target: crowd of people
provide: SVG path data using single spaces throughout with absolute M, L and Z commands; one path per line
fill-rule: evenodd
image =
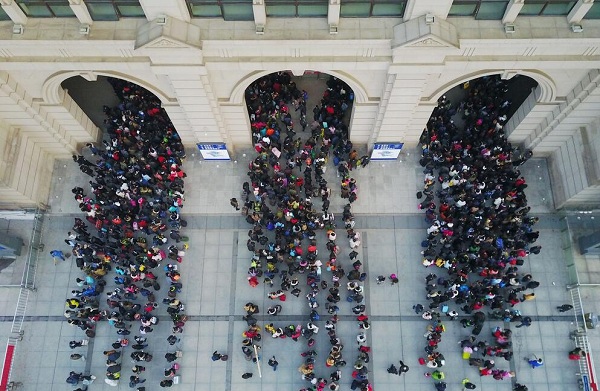
M 120 101 L 117 107 L 104 107 L 106 133 L 101 148 L 87 144 L 91 161 L 83 155 L 72 156 L 83 172 L 90 176 L 89 186 L 72 188 L 73 196 L 86 218 L 75 218 L 74 224 L 65 241 L 81 274 L 74 282 L 77 286 L 66 301 L 65 316 L 69 323 L 85 332 L 86 340 L 71 341 L 70 348 L 75 349 L 87 346 L 88 338 L 95 338 L 98 321 L 106 321 L 111 326 L 116 340 L 104 350 L 106 365 L 105 383 L 116 387 L 127 369 L 122 368 L 122 359 L 127 352 L 134 364 L 128 377 L 129 387 L 144 391 L 146 363 L 152 361 L 151 346 L 161 342 L 150 336 L 159 320 L 159 313 L 168 314 L 172 322 L 172 333 L 163 344 L 169 344 L 171 351 L 164 355 L 168 366 L 161 375 L 160 387 L 170 387 L 178 382 L 179 365 L 176 360 L 183 354 L 175 348 L 187 320 L 184 304 L 176 296 L 183 289 L 178 268 L 187 248 L 187 239 L 180 231 L 187 224 L 180 215 L 184 200 L 184 172 L 181 167 L 186 154 L 177 133 L 157 98 L 139 86 L 119 79 L 108 79 Z M 66 381 L 76 387 L 81 380 L 83 386 L 77 390 L 84 390 L 96 377 L 72 371 Z M 66 260 L 64 252 L 56 250 L 51 253 L 54 258 Z M 70 358 L 77 360 L 85 359 L 85 354 L 75 353 Z M 167 285 L 161 287 L 163 278 Z
M 498 358 L 512 359 L 511 330 L 495 329 L 490 343 L 486 338 L 478 339 L 485 321 L 490 318 L 531 324 L 531 318 L 526 319 L 514 307 L 524 301 L 535 299 L 534 289 L 540 285 L 531 275 L 518 269 L 533 254 L 538 254 L 542 246 L 533 246 L 540 233 L 533 228 L 538 218 L 529 215 L 530 208 L 524 191 L 528 184 L 517 168 L 531 156 L 530 150 L 521 153 L 508 142 L 503 129 L 511 103 L 505 96 L 506 82 L 497 76 L 482 77 L 465 85 L 466 98 L 455 106 L 445 96 L 441 97 L 421 137 L 422 155 L 420 162 L 424 169 L 424 188 L 417 195 L 429 226 L 426 239 L 422 242 L 423 266 L 437 269 L 426 277 L 426 287 L 429 310 L 422 314 L 430 323 L 428 327 L 425 365 L 436 370 L 431 374 L 437 390 L 444 390 L 446 386 L 441 368 L 444 363 L 443 354 L 438 351 L 438 345 L 445 329 L 444 321 L 451 321 L 463 315 L 460 322 L 464 328 L 471 328 L 471 336 L 461 342 L 463 358 L 478 368 L 480 376 L 493 376 L 497 381 L 515 376 L 514 372 L 496 367 Z M 518 385 L 520 390 L 527 390 L 526 386 Z
M 358 196 L 357 182 L 350 176 L 351 169 L 368 165 L 368 156 L 359 157 L 348 137 L 347 113 L 353 102 L 352 92 L 345 83 L 332 76 L 327 81 L 327 88 L 313 111 L 312 121 L 306 121 L 308 93 L 298 88 L 288 72 L 279 72 L 260 78 L 248 88 L 246 94 L 256 156 L 249 165 L 249 181 L 244 183 L 241 197 L 243 204 L 242 212 L 252 227 L 249 231 L 247 245 L 252 255 L 248 271 L 248 283 L 254 287 L 262 283 L 268 286 L 268 298 L 277 303 L 267 309 L 268 320 L 263 329 L 273 338 L 305 342 L 308 348 L 301 354 L 303 361 L 298 369 L 308 384 L 302 391 L 340 390 L 341 367 L 345 366 L 348 354 L 336 331 L 343 292 L 343 277 L 348 278 L 346 299 L 357 318 L 357 347 L 353 357 L 352 390 L 370 390 L 367 365 L 370 351 L 365 332 L 370 326 L 364 302 L 364 281 L 366 277 L 359 259 L 360 233 L 354 230 L 354 218 L 351 207 Z M 254 314 L 259 312 L 259 307 L 250 301 L 245 307 L 248 328 L 242 342 L 242 351 L 248 360 L 257 361 L 262 335 Z M 276 324 L 276 316 L 285 310 L 283 303 L 288 299 L 288 293 L 296 297 L 303 295 L 306 300 L 306 324 Z M 329 207 L 333 191 L 324 176 L 329 161 L 333 161 L 340 179 L 340 196 L 347 201 L 339 224 Z M 315 351 L 316 336 L 323 326 L 331 344 L 327 357 L 319 360 Z M 338 239 L 338 225 L 344 227 L 350 253 L 345 257 Z M 325 246 L 319 250 L 318 237 L 324 237 Z M 292 111 L 298 115 L 300 127 L 295 123 Z M 322 374 L 323 366 L 330 371 L 329 376 Z M 237 200 L 232 200 L 232 205 L 237 208 Z
M 343 81 L 331 76 L 319 103 L 314 107 L 312 121 L 307 120 L 308 93 L 298 88 L 288 72 L 279 72 L 258 79 L 245 92 L 256 155 L 248 166 L 248 181 L 242 185 L 241 204 L 233 197 L 230 204 L 241 212 L 251 226 L 246 244 L 251 256 L 246 278 L 251 286 L 267 285 L 268 298 L 275 303 L 264 310 L 268 319 L 261 328 L 255 316 L 261 309 L 250 301 L 244 307 L 247 325 L 240 348 L 247 361 L 258 362 L 264 330 L 269 337 L 307 343 L 298 369 L 308 386 L 299 391 L 340 390 L 341 370 L 350 359 L 353 365 L 351 390 L 371 390 L 368 367 L 370 351 L 367 335 L 370 324 L 366 309 L 364 282 L 367 277 L 360 260 L 361 236 L 354 228 L 352 205 L 360 193 L 351 171 L 369 164 L 369 156 L 359 156 L 348 137 L 347 114 L 353 103 L 352 91 Z M 465 85 L 466 98 L 455 106 L 445 96 L 440 99 L 421 137 L 424 188 L 416 194 L 429 226 L 422 244 L 422 265 L 433 270 L 424 280 L 429 304 L 412 307 L 427 321 L 425 356 L 419 360 L 438 391 L 446 390 L 444 354 L 438 350 L 447 323 L 457 320 L 471 335 L 459 342 L 463 359 L 478 369 L 479 375 L 501 380 L 516 376 L 506 368 L 513 355 L 510 329 L 494 328 L 489 337 L 479 338 L 487 319 L 521 323 L 515 327 L 530 327 L 532 320 L 513 307 L 535 298 L 534 290 L 541 284 L 519 268 L 531 254 L 539 254 L 537 217 L 530 216 L 524 189 L 528 186 L 517 168 L 533 155 L 528 150 L 521 153 L 508 142 L 503 130 L 511 104 L 504 96 L 506 85 L 499 77 L 485 77 Z M 187 239 L 180 230 L 187 225 L 180 215 L 184 200 L 183 145 L 156 97 L 135 85 L 121 80 L 109 79 L 121 103 L 115 108 L 105 107 L 106 138 L 101 148 L 88 144 L 92 162 L 82 154 L 72 158 L 91 179 L 87 190 L 77 186 L 71 191 L 86 219 L 77 218 L 65 241 L 81 273 L 66 303 L 65 318 L 84 332 L 87 339 L 70 341 L 71 349 L 84 348 L 95 335 L 97 322 L 107 320 L 116 334 L 114 343 L 103 352 L 106 360 L 106 383 L 115 387 L 121 379 L 122 359 L 127 349 L 134 363 L 128 386 L 145 391 L 144 364 L 152 360 L 149 337 L 163 307 L 172 320 L 172 333 L 165 343 L 176 346 L 186 323 L 185 306 L 176 296 L 183 288 L 178 266 L 187 251 Z M 343 300 L 356 317 L 356 350 L 350 354 L 336 331 Z M 306 323 L 285 325 L 276 321 L 290 296 L 306 298 Z M 329 208 L 334 192 L 324 175 L 331 160 L 339 180 L 339 196 L 347 201 L 339 219 Z M 167 364 L 160 387 L 170 387 L 178 382 L 180 351 L 174 347 L 165 356 Z M 315 346 L 321 327 L 327 333 L 330 345 L 328 357 L 318 359 Z M 66 382 L 85 389 L 96 377 L 71 370 Z M 392 364 L 387 372 L 400 375 L 409 369 L 402 360 L 398 369 Z M 50 255 L 64 262 L 69 256 L 61 250 L 53 250 Z M 569 359 L 580 359 L 586 353 L 576 349 L 569 353 Z M 543 365 L 543 358 L 528 359 L 532 368 Z M 212 361 L 227 360 L 228 356 L 214 351 Z M 477 388 L 469 379 L 462 380 L 463 389 Z M 168 287 L 161 287 L 158 274 L 164 273 Z M 278 363 L 274 355 L 267 363 L 276 371 Z M 73 352 L 71 359 L 85 361 L 85 355 Z M 516 391 L 527 391 L 527 386 L 516 383 Z M 339 240 L 340 231 L 348 241 L 348 247 Z M 398 283 L 397 275 L 388 276 L 392 284 Z M 573 307 L 565 304 L 558 309 L 566 312 Z M 244 372 L 243 379 L 252 378 L 252 372 Z M 376 280 L 379 285 L 387 279 L 381 275 Z

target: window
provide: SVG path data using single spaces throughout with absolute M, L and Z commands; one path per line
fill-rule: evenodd
M 326 17 L 328 13 L 328 0 L 265 0 L 266 11 L 267 17 Z
M 252 0 L 186 0 L 191 14 L 194 17 L 221 17 L 225 20 L 234 21 L 254 20 L 252 5 Z
M 2 8 L 0 6 L 0 21 L 6 21 L 10 20 L 10 18 Z
M 554 0 L 527 0 L 524 5 L 519 14 L 525 16 L 548 16 L 567 15 L 575 5 L 576 1 Z
M 17 3 L 23 12 L 29 17 L 35 18 L 40 17 L 73 17 L 75 16 L 69 5 L 68 0 L 49 0 L 43 1 L 37 0 L 17 0 Z
M 397 17 L 399 18 L 403 16 L 405 9 L 406 1 L 400 0 L 343 0 L 341 2 L 340 17 Z
M 479 20 L 500 20 L 504 16 L 509 0 L 460 0 L 458 1 L 454 1 L 452 5 L 448 16 L 472 16 Z
M 122 17 L 146 17 L 138 0 L 86 0 L 85 3 L 93 20 L 98 21 L 115 21 Z
M 585 16 L 585 19 L 600 19 L 600 3 L 594 3 L 591 8 L 587 13 Z

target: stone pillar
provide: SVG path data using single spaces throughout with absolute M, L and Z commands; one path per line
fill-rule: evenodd
M 376 103 L 357 103 L 355 102 L 353 106 L 350 122 L 351 126 L 350 131 L 350 140 L 356 145 L 364 145 L 369 143 L 373 130 L 373 124 L 375 124 L 379 110 L 379 105 Z
M 213 92 L 205 67 L 199 65 L 190 65 L 154 67 L 154 71 L 158 74 L 163 74 L 167 76 L 173 88 L 177 102 L 172 105 L 163 105 L 173 123 L 186 146 L 193 146 L 199 142 L 220 142 L 227 143 L 228 147 L 232 146 L 225 124 L 221 116 L 218 102 Z
M 330 27 L 330 29 L 335 27 L 336 29 L 339 24 L 341 5 L 339 0 L 329 0 L 328 9 L 328 24 Z
M 96 141 L 98 134 L 98 130 L 78 106 L 64 90 L 59 91 L 60 102 L 46 103 L 41 99 L 36 99 L 27 94 L 24 88 L 17 83 L 15 79 L 6 72 L 0 72 L 0 97 L 3 102 L 3 110 L 2 117 L 6 118 L 6 123 L 20 128 L 23 133 L 32 141 L 40 143 L 39 147 L 58 158 L 70 158 L 72 154 L 77 152 L 82 143 Z
M 595 0 L 578 0 L 573 8 L 567 16 L 567 20 L 569 24 L 576 24 L 581 22 L 587 13 L 591 8 Z
M 76 16 L 80 23 L 89 25 L 93 24 L 93 20 L 86 6 L 82 0 L 69 0 L 69 4 L 72 10 Z
M 404 15 L 404 22 L 428 14 L 432 14 L 441 19 L 446 19 L 453 2 L 453 0 L 408 0 Z
M 140 0 L 140 4 L 143 9 L 147 19 L 150 21 L 154 20 L 158 17 L 165 16 L 171 17 L 186 22 L 191 22 L 191 16 L 186 4 L 185 0 Z
M 54 157 L 40 148 L 41 144 L 32 139 L 20 128 L 7 125 L 3 122 L 0 126 L 0 148 L 4 153 L 0 155 L 0 208 L 13 208 L 34 207 L 41 203 L 47 203 L 51 183 Z
M 253 0 L 253 11 L 256 30 L 257 33 L 263 32 L 267 21 L 266 16 L 266 8 L 264 0 Z
M 21 24 L 25 25 L 27 22 L 27 17 L 18 5 L 14 0 L 0 0 L 0 4 L 5 12 L 11 19 L 15 24 Z
M 371 138 L 368 143 L 370 148 L 376 142 L 399 142 L 412 143 L 413 141 L 406 138 L 407 133 L 420 133 L 413 130 L 415 126 L 421 127 L 421 124 L 416 125 L 412 123 L 415 110 L 419 103 L 427 80 L 427 75 L 421 74 L 411 74 L 398 69 L 399 73 L 389 74 L 380 103 L 377 117 Z
M 515 21 L 520 12 L 524 5 L 524 0 L 510 0 L 503 17 L 502 22 L 503 24 L 512 23 Z

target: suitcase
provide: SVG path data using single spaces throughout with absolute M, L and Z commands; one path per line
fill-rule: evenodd
M 179 384 L 181 380 L 180 376 L 179 375 L 174 377 L 173 378 L 173 384 Z
M 422 357 L 418 359 L 419 364 L 421 365 L 425 365 L 425 362 L 426 364 L 424 357 L 423 359 Z
M 183 352 L 181 351 L 176 351 L 175 353 L 177 358 L 181 358 L 183 356 Z
M 441 308 L 442 313 L 447 313 L 449 309 L 448 305 L 443 305 Z

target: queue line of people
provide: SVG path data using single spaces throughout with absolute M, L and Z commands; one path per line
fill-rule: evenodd
M 361 276 L 357 250 L 360 245 L 360 234 L 354 231 L 354 218 L 351 211 L 351 203 L 357 199 L 358 189 L 355 182 L 348 174 L 351 168 L 368 164 L 368 157 L 359 158 L 348 137 L 346 114 L 352 103 L 352 93 L 348 86 L 337 78 L 330 77 L 320 102 L 313 110 L 313 122 L 306 120 L 308 93 L 298 88 L 288 72 L 280 72 L 260 78 L 247 89 L 246 98 L 257 156 L 251 161 L 249 168 L 249 182 L 245 182 L 242 189 L 243 212 L 252 228 L 248 233 L 247 247 L 252 254 L 247 280 L 251 286 L 259 286 L 260 280 L 271 289 L 267 296 L 276 303 L 265 311 L 273 319 L 284 310 L 288 294 L 298 298 L 305 290 L 308 317 L 305 324 L 278 325 L 274 322 L 265 324 L 264 328 L 272 338 L 306 341 L 307 350 L 302 353 L 304 360 L 299 368 L 302 378 L 310 384 L 301 390 L 336 390 L 340 388 L 341 368 L 347 364 L 343 356 L 344 345 L 336 332 L 339 308 L 341 280 L 345 276 L 340 247 L 337 241 L 335 216 L 329 209 L 332 192 L 324 176 L 328 161 L 333 160 L 342 174 L 341 195 L 350 201 L 343 211 L 343 221 L 352 251 L 349 257 L 355 262 L 353 280 L 348 285 L 348 302 L 356 303 L 355 310 L 363 330 L 369 327 L 368 318 L 365 314 L 363 287 L 357 281 Z M 245 307 L 248 329 L 244 334 L 242 350 L 248 360 L 257 360 L 252 347 L 262 338 L 254 316 L 260 309 L 250 301 Z M 369 349 L 364 332 L 359 334 L 361 339 L 351 389 L 368 390 L 367 368 L 359 358 L 368 360 Z M 330 352 L 322 364 L 335 370 L 328 376 L 318 375 L 319 370 L 315 347 L 320 328 L 325 327 L 331 345 Z M 321 261 L 317 241 L 319 230 L 325 230 L 327 262 Z M 327 295 L 325 307 L 328 317 L 323 326 L 322 293 Z M 293 113 L 298 113 L 300 129 L 295 125 Z M 302 288 L 300 282 L 303 274 L 306 279 L 306 288 Z M 314 201 L 320 197 L 321 211 L 317 209 Z M 237 200 L 232 200 L 232 205 L 238 209 Z M 324 280 L 331 272 L 331 281 Z
M 85 189 L 79 186 L 71 190 L 86 219 L 76 218 L 72 229 L 65 240 L 82 275 L 75 280 L 78 287 L 66 301 L 68 322 L 84 330 L 88 338 L 94 338 L 97 321 L 108 321 L 118 338 L 108 349 L 103 351 L 106 361 L 105 384 L 117 387 L 122 375 L 122 360 L 126 350 L 131 349 L 130 357 L 134 364 L 129 380 L 129 387 L 144 391 L 146 363 L 152 361 L 150 342 L 157 343 L 156 338 L 149 337 L 159 321 L 158 311 L 165 308 L 173 324 L 167 341 L 171 347 L 180 341 L 178 334 L 182 333 L 187 319 L 184 304 L 176 296 L 183 289 L 179 267 L 187 249 L 187 239 L 180 230 L 187 224 L 180 216 L 184 201 L 184 183 L 185 173 L 182 169 L 185 153 L 181 140 L 157 98 L 139 86 L 122 80 L 108 79 L 120 101 L 117 107 L 104 107 L 106 132 L 102 147 L 87 144 L 91 161 L 83 155 L 76 155 L 72 158 L 91 179 Z M 183 353 L 173 347 L 165 356 L 167 367 L 158 386 L 169 387 L 178 383 L 179 365 L 176 361 Z M 84 391 L 93 378 L 73 371 L 66 382 L 76 385 L 82 379 Z M 72 348 L 85 347 L 88 340 L 70 342 Z M 110 286 L 105 302 L 100 300 L 101 294 Z M 83 355 L 76 353 L 70 358 L 81 359 Z M 163 278 L 167 286 L 160 287 Z M 157 297 L 162 292 L 164 298 Z
M 427 335 L 428 366 L 436 368 L 432 375 L 437 390 L 445 390 L 442 355 L 437 349 L 445 326 L 442 320 L 452 321 L 462 316 L 460 322 L 464 328 L 472 328 L 470 337 L 460 342 L 463 358 L 478 368 L 481 376 L 492 376 L 498 380 L 514 377 L 514 372 L 496 368 L 494 358 L 503 357 L 508 362 L 512 357 L 511 330 L 495 329 L 493 336 L 496 342 L 476 341 L 487 319 L 501 317 L 512 322 L 524 320 L 520 312 L 511 308 L 535 297 L 534 289 L 540 285 L 532 276 L 519 270 L 529 255 L 539 253 L 541 246 L 533 246 L 540 233 L 533 228 L 538 218 L 529 215 L 530 208 L 524 191 L 528 184 L 517 168 L 532 156 L 531 151 L 520 152 L 509 143 L 503 130 L 511 103 L 505 96 L 507 83 L 496 76 L 488 76 L 465 85 L 467 97 L 456 106 L 444 96 L 440 98 L 421 137 L 422 155 L 420 162 L 424 169 L 424 188 L 417 195 L 429 226 L 426 239 L 422 242 L 423 266 L 437 269 L 426 277 L 426 287 L 429 310 L 422 315 L 431 322 Z M 456 116 L 462 116 L 463 126 L 455 125 Z M 517 384 L 519 390 L 526 390 L 526 386 Z M 519 299 L 518 292 L 528 290 Z M 472 389 L 476 385 L 472 384 L 464 389 Z M 470 356 L 482 354 L 481 358 Z

